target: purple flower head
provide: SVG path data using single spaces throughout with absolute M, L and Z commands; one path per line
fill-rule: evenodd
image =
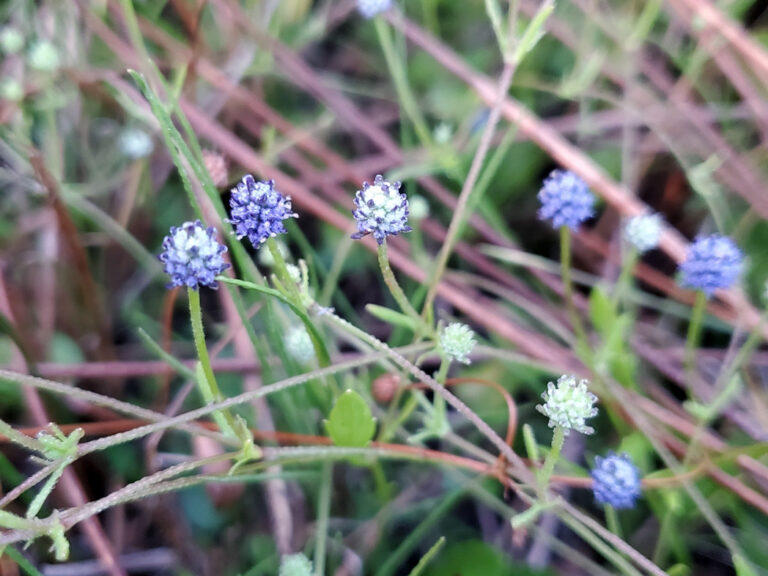
M 743 266 L 743 253 L 729 237 L 714 235 L 704 237 L 699 237 L 690 246 L 685 260 L 679 267 L 681 274 L 680 282 L 682 286 L 702 291 L 707 297 L 711 297 L 716 290 L 729 288 L 737 282 Z
M 399 192 L 400 182 L 391 183 L 384 180 L 381 175 L 376 175 L 373 185 L 364 181 L 362 190 L 357 191 L 354 201 L 356 208 L 352 213 L 357 223 L 358 230 L 351 238 L 359 239 L 368 234 L 373 234 L 378 244 L 382 245 L 387 236 L 410 231 L 411 227 L 407 225 L 409 210 L 406 195 Z
M 364 18 L 369 19 L 389 9 L 392 4 L 392 0 L 357 0 L 357 8 L 359 12 Z
M 160 261 L 164 263 L 164 271 L 170 276 L 171 280 L 167 287 L 186 286 L 195 289 L 205 285 L 216 290 L 217 286 L 215 277 L 230 266 L 223 260 L 223 254 L 227 252 L 227 248 L 218 242 L 215 227 L 205 228 L 200 221 L 191 222 L 187 222 L 178 227 L 171 227 L 169 235 L 165 237 L 162 245 L 163 251 L 159 256 Z
M 551 220 L 554 228 L 565 226 L 573 230 L 577 229 L 581 223 L 594 215 L 595 198 L 584 181 L 573 172 L 556 169 L 545 180 L 537 196 L 542 205 L 537 216 L 542 220 Z
M 247 236 L 256 249 L 269 238 L 287 232 L 282 220 L 299 217 L 292 210 L 290 197 L 284 196 L 276 189 L 273 180 L 256 182 L 251 174 L 247 174 L 232 190 L 230 202 L 231 214 L 229 221 L 234 227 L 238 239 L 242 238 Z
M 639 471 L 627 454 L 617 455 L 611 452 L 605 458 L 595 457 L 595 465 L 591 472 L 594 494 L 597 502 L 611 506 L 617 509 L 634 508 L 636 499 L 641 495 L 641 481 Z

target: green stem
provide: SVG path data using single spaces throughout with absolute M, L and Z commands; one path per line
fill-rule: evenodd
M 433 147 L 429 129 L 409 85 L 406 71 L 401 60 L 396 52 L 389 27 L 385 20 L 381 18 L 375 18 L 374 24 L 380 44 L 402 108 L 412 123 L 422 145 L 429 149 Z
M 620 303 L 625 293 L 629 290 L 632 278 L 639 258 L 639 254 L 636 248 L 631 247 L 624 260 L 622 268 L 613 293 L 613 301 L 616 306 Z
M 687 335 L 684 364 L 685 366 L 686 379 L 690 386 L 690 380 L 694 373 L 695 369 L 696 348 L 697 348 L 700 338 L 707 298 L 703 291 L 697 291 Z
M 325 568 L 326 546 L 332 487 L 333 462 L 327 461 L 322 465 L 322 474 L 319 499 L 318 504 L 318 516 L 316 526 L 316 538 L 314 558 L 315 576 L 325 576 Z
M 298 288 L 296 284 L 289 274 L 286 263 L 279 249 L 279 247 L 275 239 L 271 237 L 267 239 L 266 244 L 273 258 L 278 278 L 287 291 L 288 295 L 295 305 L 304 308 Z
M 194 340 L 198 358 L 203 374 L 201 378 L 195 378 L 205 404 L 222 401 L 224 398 L 218 386 L 207 349 L 203 325 L 199 291 L 192 288 L 187 288 L 191 322 Z M 234 419 L 228 410 L 217 410 L 212 415 L 225 435 L 234 435 Z
M 546 491 L 556 463 L 559 459 L 561 454 L 565 439 L 565 429 L 560 426 L 555 426 L 551 448 L 539 473 L 538 477 L 539 491 L 543 500 L 547 499 L 546 495 Z
M 610 505 L 606 505 L 605 508 L 606 521 L 608 528 L 612 533 L 621 538 L 622 537 L 622 533 L 616 509 Z
M 573 328 L 577 339 L 578 351 L 588 355 L 590 350 L 589 345 L 582 322 L 575 304 L 571 270 L 571 234 L 570 229 L 566 226 L 560 227 L 561 247 L 561 260 L 562 278 L 564 287 L 566 303 Z
M 426 327 L 424 322 L 420 315 L 412 306 L 396 279 L 389 263 L 386 241 L 378 246 L 378 261 L 383 278 L 391 294 L 402 311 L 414 320 L 419 326 Z
M 433 404 L 435 412 L 435 425 L 437 430 L 447 432 L 449 431 L 446 414 L 446 403 L 444 398 L 440 394 L 435 394 Z M 440 384 L 444 386 L 451 363 L 450 359 L 444 357 L 441 362 L 438 372 L 435 376 L 435 380 Z

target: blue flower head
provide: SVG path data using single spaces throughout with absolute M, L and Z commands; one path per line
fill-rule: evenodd
M 223 260 L 223 254 L 227 252 L 227 248 L 218 242 L 215 227 L 205 228 L 201 222 L 198 220 L 193 222 L 187 222 L 178 227 L 171 227 L 169 235 L 165 237 L 162 245 L 163 251 L 159 256 L 160 261 L 164 263 L 164 271 L 170 276 L 171 280 L 168 287 L 186 286 L 195 289 L 201 286 L 207 286 L 211 288 L 217 288 L 215 277 L 230 266 Z
M 389 9 L 392 4 L 392 0 L 357 0 L 357 8 L 359 12 L 364 18 L 369 19 Z
M 595 465 L 591 472 L 594 494 L 597 502 L 611 506 L 617 509 L 634 508 L 636 499 L 641 495 L 641 481 L 639 471 L 627 454 L 617 455 L 611 452 L 605 458 L 595 457 Z
M 232 190 L 230 202 L 231 214 L 229 221 L 234 227 L 238 239 L 247 236 L 256 249 L 269 238 L 287 232 L 282 220 L 299 217 L 292 210 L 290 197 L 283 196 L 276 188 L 273 180 L 256 182 L 250 174 L 245 176 Z
M 577 229 L 581 223 L 594 215 L 595 198 L 584 181 L 573 172 L 556 169 L 545 180 L 537 196 L 542 205 L 537 216 L 542 220 L 551 220 L 554 228 L 565 226 L 573 230 Z
M 407 225 L 409 210 L 407 196 L 399 192 L 400 182 L 391 183 L 384 180 L 381 175 L 376 175 L 373 185 L 364 181 L 362 190 L 357 191 L 354 201 L 356 208 L 352 213 L 357 223 L 358 230 L 351 238 L 359 239 L 368 234 L 373 234 L 378 244 L 382 245 L 387 236 L 410 231 L 411 227 Z
M 685 260 L 680 266 L 681 276 L 680 281 L 682 286 L 702 291 L 707 297 L 711 297 L 716 290 L 729 288 L 737 282 L 743 266 L 743 253 L 730 238 L 717 235 L 711 235 L 704 237 L 699 237 L 690 246 Z

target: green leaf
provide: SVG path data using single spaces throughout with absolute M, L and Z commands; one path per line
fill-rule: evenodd
M 605 340 L 608 337 L 617 318 L 617 313 L 615 305 L 600 286 L 595 286 L 591 292 L 589 300 L 589 313 L 591 322 Z
M 329 419 L 325 421 L 326 428 L 335 445 L 350 447 L 363 447 L 369 444 L 374 435 L 376 419 L 372 417 L 370 408 L 365 400 L 357 393 L 352 390 L 348 390 L 339 397 L 330 414 Z
M 366 310 L 373 316 L 391 325 L 408 329 L 415 332 L 417 326 L 415 320 L 401 313 L 385 307 L 373 304 L 366 304 Z

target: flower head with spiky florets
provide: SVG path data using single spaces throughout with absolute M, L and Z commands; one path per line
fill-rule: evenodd
M 232 189 L 230 202 L 231 214 L 229 221 L 234 227 L 238 239 L 242 238 L 247 236 L 256 249 L 269 238 L 286 232 L 283 221 L 289 218 L 295 218 L 299 217 L 292 210 L 290 197 L 282 195 L 275 187 L 274 180 L 256 182 L 252 175 L 248 174 Z
M 557 383 L 549 382 L 546 392 L 541 394 L 545 404 L 536 406 L 537 410 L 549 418 L 548 427 L 561 427 L 567 435 L 571 429 L 584 434 L 592 434 L 595 430 L 585 424 L 586 420 L 597 415 L 598 411 L 594 405 L 598 398 L 588 390 L 588 380 L 577 381 L 576 377 L 572 375 L 563 375 L 558 379 Z
M 369 19 L 389 9 L 392 4 L 392 0 L 357 0 L 357 8 L 359 12 L 364 18 Z
M 551 220 L 554 228 L 560 228 L 564 226 L 574 230 L 594 214 L 594 208 L 595 198 L 584 181 L 573 172 L 556 169 L 546 178 L 538 195 L 541 206 L 537 216 L 542 220 Z
M 205 228 L 201 222 L 198 220 L 185 223 L 178 227 L 171 227 L 169 235 L 165 237 L 162 245 L 163 251 L 158 257 L 164 265 L 164 270 L 172 278 L 169 287 L 186 286 L 193 289 L 203 286 L 217 288 L 215 277 L 230 266 L 223 260 L 223 255 L 228 249 L 218 242 L 215 227 Z
M 313 566 L 311 561 L 302 553 L 298 553 L 298 554 L 283 556 L 280 563 L 279 576 L 311 576 L 313 573 Z
M 472 363 L 469 357 L 476 344 L 474 337 L 474 333 L 467 325 L 460 323 L 451 323 L 441 331 L 439 340 L 441 349 L 449 359 L 457 361 L 466 364 Z
M 595 465 L 591 472 L 594 494 L 597 502 L 611 506 L 617 509 L 634 508 L 636 499 L 641 495 L 641 481 L 639 471 L 627 454 L 617 455 L 611 452 L 605 458 L 595 457 Z
M 377 175 L 372 185 L 367 182 L 363 182 L 363 189 L 357 191 L 354 201 L 356 208 L 352 213 L 357 223 L 358 230 L 351 238 L 359 239 L 368 234 L 372 234 L 379 245 L 383 244 L 387 236 L 410 231 L 411 227 L 407 225 L 409 210 L 408 201 L 406 195 L 399 192 L 400 182 L 386 182 L 381 175 Z
M 305 364 L 315 358 L 315 352 L 313 343 L 309 334 L 303 325 L 297 325 L 288 329 L 284 337 L 284 342 L 287 353 L 295 360 L 301 364 Z
M 734 242 L 728 237 L 717 235 L 711 235 L 704 237 L 699 237 L 690 246 L 685 260 L 680 266 L 681 276 L 680 281 L 682 286 L 702 291 L 708 298 L 717 290 L 730 288 L 738 281 L 743 265 L 743 254 Z
M 658 247 L 663 227 L 663 218 L 658 213 L 646 213 L 631 218 L 624 224 L 623 236 L 626 241 L 637 249 L 641 254 Z

